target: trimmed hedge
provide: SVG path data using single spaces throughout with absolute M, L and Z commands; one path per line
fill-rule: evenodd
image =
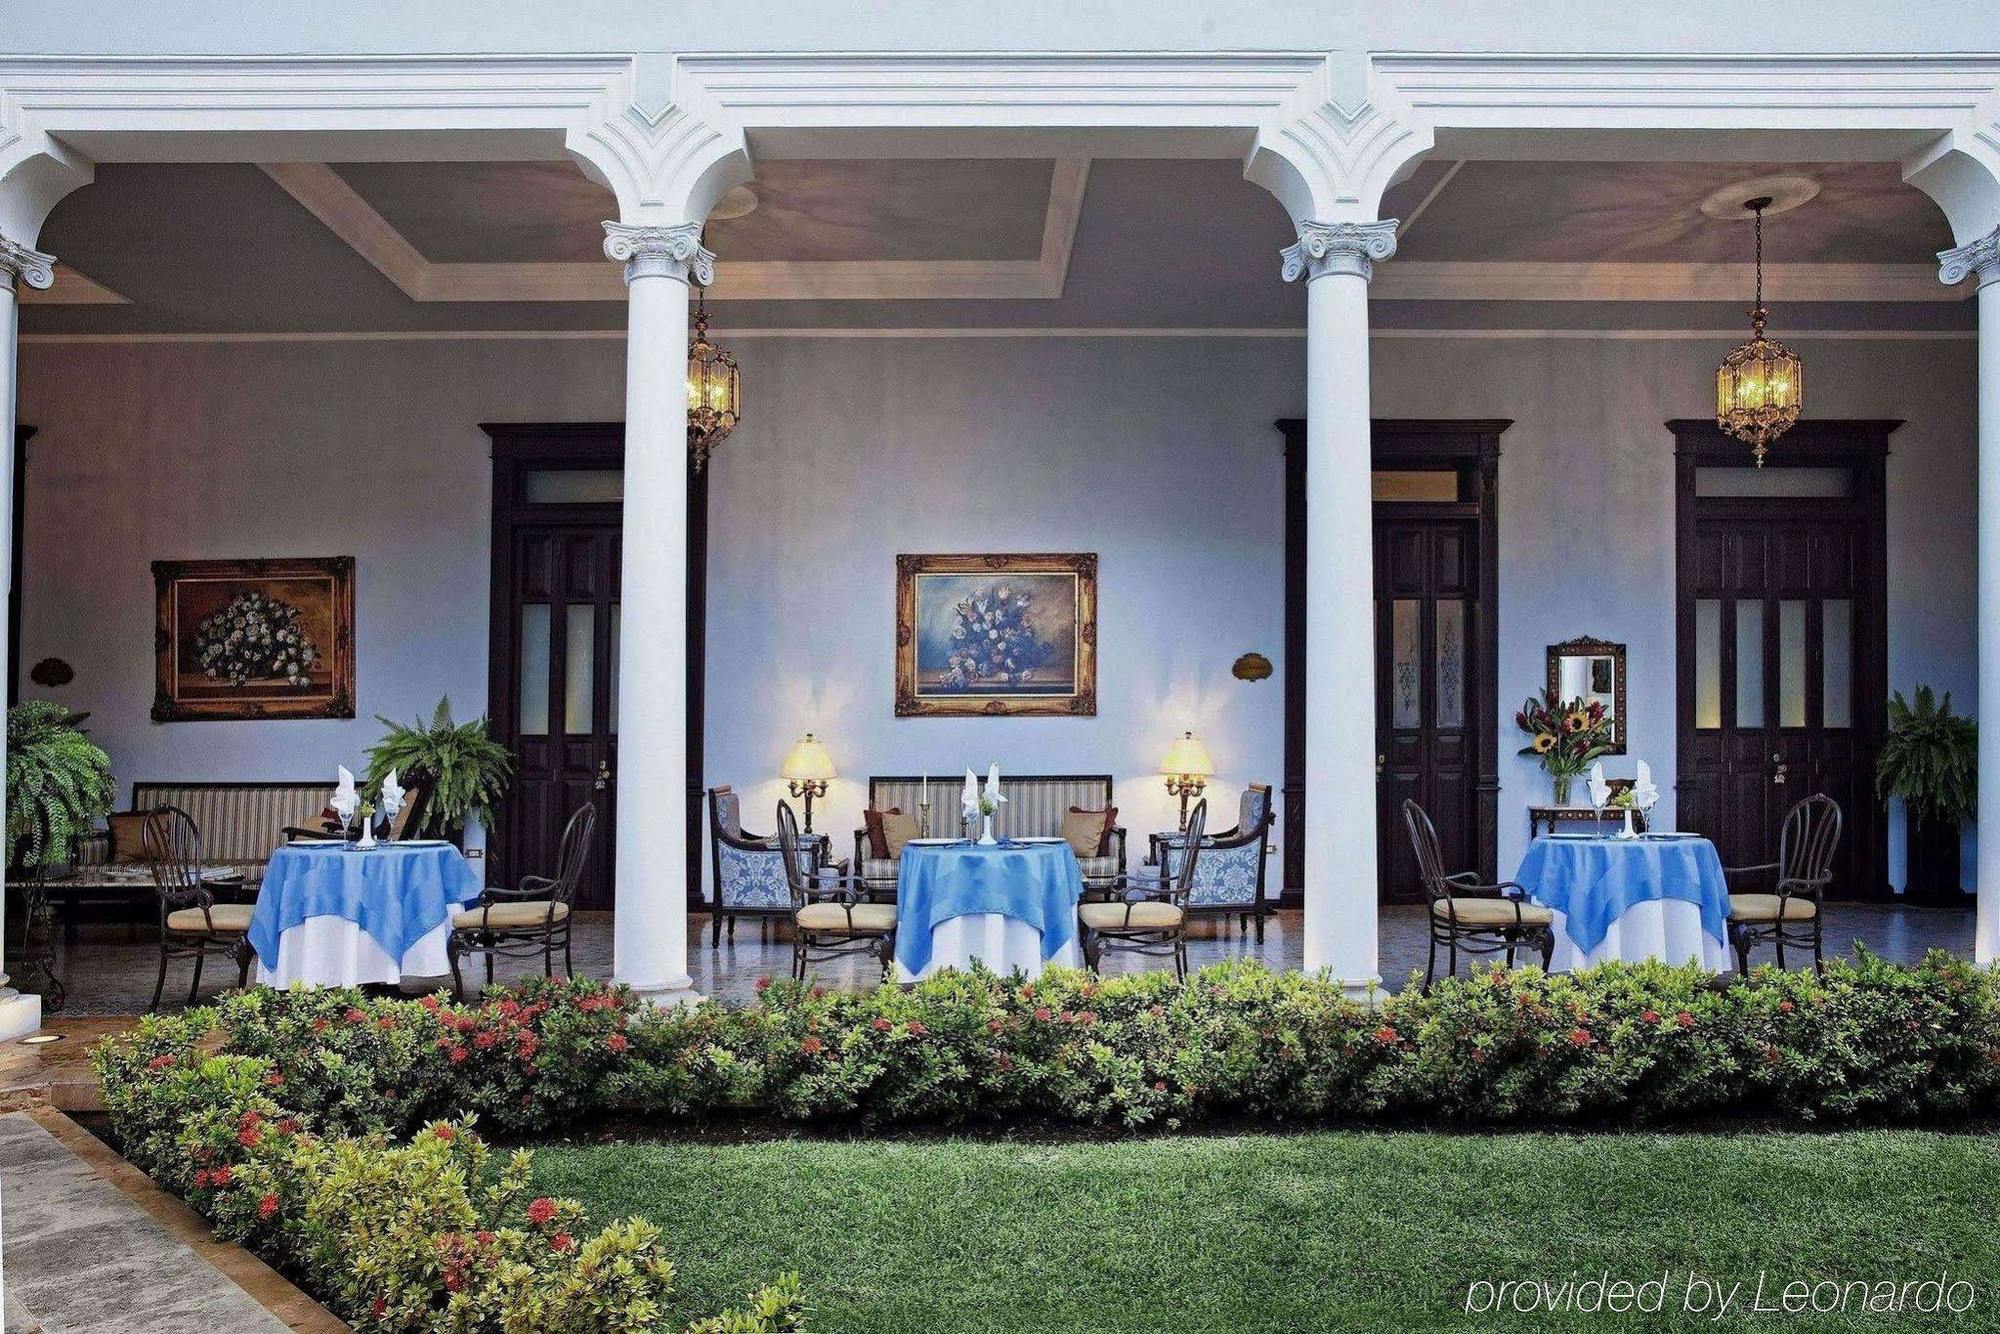
M 548 989 L 538 998 L 493 1005 L 473 1033 L 471 1015 L 430 1007 L 367 1002 L 354 992 L 239 993 L 216 1008 L 149 1018 L 131 1035 L 102 1044 L 95 1056 L 115 1137 L 125 1156 L 209 1218 L 219 1236 L 247 1245 L 288 1272 L 358 1330 L 465 1334 L 632 1334 L 660 1329 L 669 1317 L 673 1270 L 654 1225 L 635 1217 L 592 1232 L 580 1204 L 564 1199 L 525 1199 L 532 1157 L 520 1150 L 499 1166 L 471 1125 L 482 1098 L 513 1097 L 511 1125 L 534 1124 L 514 1089 L 531 1087 L 545 1101 L 562 1095 L 570 1068 L 590 1078 L 586 1044 L 610 1055 L 631 1007 L 598 988 Z M 688 1334 L 764 1334 L 801 1328 L 805 1310 L 796 1276 L 752 1292 L 746 1305 L 685 1326 Z M 462 1064 L 456 1035 L 512 1034 L 515 1076 L 487 1063 L 482 1078 L 454 1091 L 448 1073 Z M 458 1115 L 412 1127 L 409 1119 L 432 1102 L 462 1105 Z M 445 1087 L 370 1085 L 390 1073 L 442 1079 Z M 543 1041 L 553 1060 L 531 1060 Z
M 1172 1129 L 1210 1119 L 1510 1124 L 1655 1122 L 1738 1117 L 1817 1123 L 1936 1121 L 1989 1115 L 2000 1106 L 2000 976 L 1938 952 L 1911 967 L 1866 956 L 1828 965 L 1825 975 L 1760 969 L 1745 981 L 1667 965 L 1610 965 L 1569 975 L 1494 968 L 1362 1006 L 1322 979 L 1245 962 L 1209 967 L 1180 984 L 1163 971 L 1100 980 L 1077 970 L 1051 970 L 1035 983 L 948 971 L 913 987 L 846 993 L 761 980 L 754 1004 L 655 1010 L 597 982 L 535 982 L 477 1004 L 370 999 L 334 990 L 246 991 L 180 1017 L 154 1018 L 99 1056 L 109 1091 L 126 1102 L 160 1077 L 148 1064 L 211 1033 L 215 1052 L 260 1063 L 285 1106 L 324 1134 L 409 1133 L 431 1121 L 476 1118 L 483 1127 L 519 1137 L 608 1111 L 671 1118 L 751 1113 L 882 1126 L 1039 1121 Z
M 589 1237 L 574 1203 L 520 1200 L 526 1157 L 494 1171 L 472 1122 L 518 1137 L 604 1113 L 671 1120 L 744 1114 L 868 1126 L 1038 1123 L 1171 1130 L 1211 1122 L 1618 1126 L 1696 1120 L 1829 1124 L 1958 1121 L 2000 1110 L 2000 976 L 1938 952 L 1907 968 L 1865 955 L 1816 974 L 1762 969 L 1744 981 L 1666 965 L 1609 965 L 1568 976 L 1496 968 L 1361 1006 L 1325 980 L 1242 962 L 1207 968 L 1181 983 L 1162 972 L 1103 979 L 1058 969 L 1031 983 L 975 971 L 857 994 L 762 980 L 754 1004 L 657 1011 L 597 982 L 535 982 L 476 1004 L 367 999 L 354 992 L 249 990 L 177 1017 L 152 1017 L 96 1055 L 115 1135 L 127 1155 L 234 1236 L 288 1267 L 362 1329 L 639 1330 L 658 1320 L 672 1275 L 651 1225 L 633 1219 Z M 788 1278 L 699 1330 L 790 1330 L 802 1319 L 798 1285 Z

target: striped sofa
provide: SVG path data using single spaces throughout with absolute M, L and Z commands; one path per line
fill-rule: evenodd
M 1108 775 L 1048 775 L 1002 776 L 1001 793 L 1005 798 L 994 820 L 995 834 L 999 837 L 1059 836 L 1065 813 L 1072 807 L 1101 811 L 1112 805 L 1113 779 Z M 865 827 L 855 831 L 853 868 L 860 888 L 869 897 L 878 901 L 894 899 L 899 868 L 897 858 L 874 858 Z M 962 774 L 928 777 L 932 834 L 953 837 L 961 832 L 959 802 L 964 780 Z M 1124 873 L 1126 861 L 1126 830 L 1120 825 L 1112 828 L 1105 855 L 1079 858 L 1087 891 L 1113 888 Z M 868 807 L 879 810 L 895 807 L 908 814 L 917 812 L 926 780 L 921 776 L 870 777 Z
M 242 872 L 247 884 L 259 884 L 272 851 L 284 841 L 281 831 L 288 826 L 314 826 L 334 787 L 329 780 L 306 781 L 210 782 L 134 782 L 127 811 L 144 811 L 166 805 L 186 810 L 200 832 L 203 862 L 207 868 Z M 78 839 L 71 885 L 108 889 L 128 886 L 151 893 L 151 873 L 143 863 L 113 863 L 109 831 L 97 831 Z

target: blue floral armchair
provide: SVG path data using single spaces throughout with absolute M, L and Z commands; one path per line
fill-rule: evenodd
M 1238 826 L 1203 837 L 1187 902 L 1187 912 L 1191 915 L 1236 916 L 1246 928 L 1254 917 L 1258 941 L 1262 942 L 1271 905 L 1265 893 L 1265 872 L 1270 830 L 1275 819 L 1270 786 L 1258 784 L 1247 787 L 1240 798 Z M 1178 875 L 1184 840 L 1180 833 L 1153 834 L 1150 862 L 1162 868 L 1168 879 Z
M 709 789 L 708 802 L 714 893 L 712 909 L 712 944 L 720 945 L 725 919 L 733 940 L 735 919 L 740 916 L 789 920 L 794 909 L 777 838 L 746 833 L 741 826 L 740 797 L 727 785 Z M 822 835 L 808 842 L 803 853 L 814 864 L 802 868 L 808 877 L 816 878 L 821 872 L 824 840 Z

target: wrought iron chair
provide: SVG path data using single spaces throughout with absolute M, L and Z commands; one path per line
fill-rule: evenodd
M 1106 951 L 1135 953 L 1155 957 L 1172 957 L 1177 977 L 1186 979 L 1186 932 L 1190 895 L 1208 851 L 1204 836 L 1208 803 L 1202 799 L 1191 812 L 1177 867 L 1161 867 L 1150 879 L 1136 872 L 1128 878 L 1122 901 L 1082 903 L 1079 907 L 1080 941 L 1086 965 L 1096 972 Z
M 804 981 L 808 965 L 853 954 L 878 953 L 886 978 L 891 964 L 897 923 L 896 905 L 860 901 L 849 878 L 836 872 L 818 877 L 808 872 L 814 845 L 804 840 L 790 805 L 782 801 L 777 805 L 778 843 L 792 909 L 793 926 L 793 978 Z
M 566 975 L 573 977 L 570 902 L 592 851 L 597 813 L 594 803 L 587 802 L 570 816 L 560 840 L 556 876 L 525 875 L 517 889 L 487 887 L 475 905 L 453 913 L 446 943 L 456 996 L 464 997 L 460 960 L 465 953 L 484 953 L 486 985 L 493 985 L 495 956 L 518 958 L 542 957 L 545 977 L 552 977 L 555 950 L 561 949 Z
M 216 877 L 203 871 L 199 830 L 192 818 L 178 807 L 164 806 L 147 812 L 143 840 L 159 903 L 161 944 L 159 972 L 149 1011 L 158 1011 L 170 960 L 181 956 L 195 959 L 187 1004 L 196 1003 L 205 958 L 212 952 L 234 957 L 238 970 L 238 987 L 247 986 L 252 953 L 248 937 L 254 905 L 215 901 L 215 888 L 242 885 L 241 875 Z
M 1786 968 L 1786 945 L 1812 950 L 1815 972 L 1823 972 L 1823 895 L 1833 876 L 1833 863 L 1842 830 L 1843 816 L 1837 802 L 1821 792 L 1803 798 L 1789 809 L 1782 828 L 1777 862 L 1724 869 L 1725 878 L 1776 873 L 1773 893 L 1731 893 L 1727 928 L 1740 973 L 1747 975 L 1749 950 L 1759 943 L 1773 943 L 1779 968 Z
M 1551 964 L 1554 944 L 1553 913 L 1547 908 L 1527 901 L 1527 891 L 1515 881 L 1481 884 L 1476 872 L 1445 873 L 1439 839 L 1430 817 L 1415 800 L 1404 800 L 1402 810 L 1418 864 L 1419 876 L 1429 901 L 1427 966 L 1423 986 L 1426 993 L 1434 980 L 1437 947 L 1445 945 L 1448 955 L 1447 977 L 1455 974 L 1459 951 L 1474 954 L 1505 952 L 1507 967 L 1514 967 L 1516 951 L 1524 945 L 1539 951 L 1545 971 Z
M 1247 928 L 1254 918 L 1258 943 L 1263 942 L 1270 903 L 1266 895 L 1267 848 L 1274 815 L 1270 786 L 1256 783 L 1246 788 L 1239 799 L 1239 819 L 1235 828 L 1205 836 L 1201 842 L 1200 867 L 1189 893 L 1187 909 L 1190 916 L 1238 917 L 1240 927 Z M 1153 834 L 1152 862 L 1165 868 L 1169 877 L 1177 873 L 1185 836 L 1178 833 Z

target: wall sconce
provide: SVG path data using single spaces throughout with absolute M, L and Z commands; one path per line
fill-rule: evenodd
M 1168 794 L 1179 798 L 1179 829 L 1184 833 L 1187 828 L 1189 799 L 1204 791 L 1206 778 L 1214 773 L 1212 762 L 1204 746 L 1190 731 L 1172 742 L 1161 764 L 1161 772 L 1166 778 Z
M 780 776 L 788 782 L 788 790 L 793 797 L 802 797 L 804 801 L 804 833 L 810 835 L 812 831 L 812 810 L 815 797 L 825 797 L 830 780 L 838 776 L 824 745 L 809 731 L 793 747 L 783 762 Z

